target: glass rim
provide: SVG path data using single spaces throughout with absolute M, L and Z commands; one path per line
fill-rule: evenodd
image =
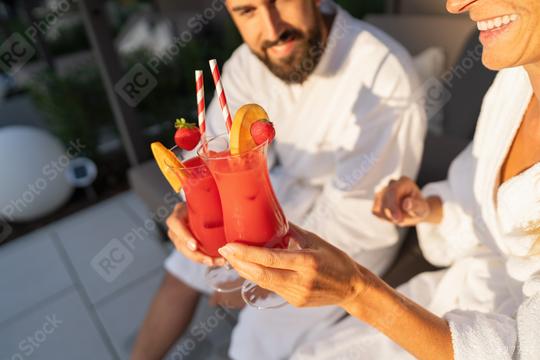
M 186 160 L 183 160 L 178 157 L 174 151 L 174 150 L 178 149 L 182 151 L 186 151 L 176 146 L 178 145 L 175 145 L 167 150 L 171 151 L 174 154 L 177 159 L 184 166 L 178 167 L 180 166 L 174 166 L 165 161 L 165 165 L 166 165 L 168 169 L 172 170 L 189 171 L 201 168 L 205 168 L 207 167 L 205 163 L 204 162 L 200 165 L 194 166 L 185 166 L 185 162 L 196 158 L 200 158 L 197 148 L 196 154 L 197 155 Z
M 203 149 L 205 144 L 209 144 L 209 143 L 222 137 L 227 137 L 228 149 L 230 152 L 230 146 L 229 133 L 223 133 L 218 135 L 214 136 L 209 139 L 204 143 L 201 143 L 197 149 L 197 154 L 203 161 L 210 160 L 222 160 L 241 157 L 251 153 L 256 152 L 262 148 L 269 145 L 268 140 L 247 151 L 238 154 L 232 155 L 231 154 L 224 156 L 209 156 L 203 153 Z

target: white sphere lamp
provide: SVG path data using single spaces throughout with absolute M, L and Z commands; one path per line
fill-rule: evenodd
M 65 147 L 54 137 L 49 133 L 38 128 L 26 126 L 8 126 L 0 129 L 0 215 L 9 221 L 16 222 L 30 221 L 52 213 L 68 201 L 73 192 L 73 188 L 66 179 L 64 172 L 69 165 L 72 152 L 78 149 L 71 149 L 67 152 Z

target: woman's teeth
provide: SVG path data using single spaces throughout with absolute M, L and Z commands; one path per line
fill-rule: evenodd
M 478 21 L 477 24 L 478 30 L 483 31 L 491 30 L 496 29 L 509 24 L 515 21 L 519 18 L 517 14 L 513 14 L 511 15 L 507 15 L 499 17 L 484 21 Z

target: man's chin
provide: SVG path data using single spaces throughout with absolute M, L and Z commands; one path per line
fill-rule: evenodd
M 309 50 L 309 43 L 299 43 L 295 45 L 293 50 L 287 56 L 275 56 L 270 51 L 266 50 L 263 55 L 255 54 L 267 67 L 274 75 L 285 82 L 290 84 L 295 83 L 303 83 L 311 73 L 319 62 L 320 56 L 315 52 L 316 58 Z
M 286 83 L 290 84 L 297 83 L 303 83 L 306 79 L 309 74 L 303 72 L 299 69 L 289 65 L 284 66 L 284 65 L 277 66 L 273 64 L 272 66 L 268 66 L 269 70 L 277 77 Z

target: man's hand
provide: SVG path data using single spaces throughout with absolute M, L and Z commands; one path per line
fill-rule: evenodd
M 168 236 L 174 244 L 177 250 L 190 260 L 209 266 L 223 266 L 226 261 L 222 258 L 213 258 L 205 254 L 198 250 L 198 244 L 191 231 L 188 224 L 188 213 L 186 205 L 183 203 L 178 203 L 166 222 L 168 229 Z
M 372 211 L 374 215 L 402 227 L 409 226 L 414 226 L 422 222 L 439 223 L 442 218 L 442 203 L 439 197 L 433 197 L 425 198 L 414 181 L 407 177 L 403 177 L 396 181 L 394 180 L 390 181 L 389 185 L 376 194 Z

